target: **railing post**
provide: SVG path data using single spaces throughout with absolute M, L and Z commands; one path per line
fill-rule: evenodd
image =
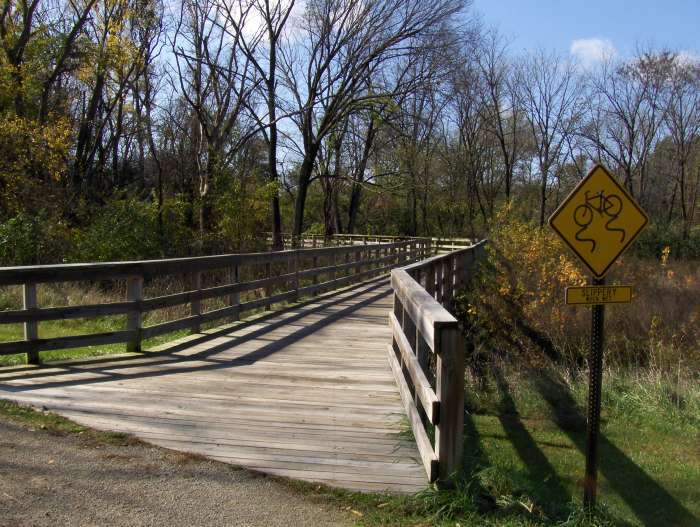
M 448 256 L 445 261 L 446 273 L 447 274 L 446 279 L 445 293 L 446 297 L 446 306 L 450 311 L 453 305 L 454 295 L 454 276 L 455 272 L 454 270 L 455 258 L 452 256 Z
M 437 375 L 436 386 L 437 395 L 440 401 L 440 417 L 435 434 L 435 449 L 439 462 L 439 480 L 444 485 L 449 485 L 451 477 L 461 469 L 463 441 L 464 399 L 464 348 L 461 335 L 456 324 L 440 328 L 435 328 L 435 334 L 438 338 L 436 371 Z
M 141 353 L 141 347 L 142 311 L 141 313 L 140 303 L 143 298 L 143 279 L 140 275 L 127 278 L 127 301 L 136 303 L 136 308 L 127 314 L 127 330 L 134 331 L 134 335 L 131 340 L 127 342 L 127 352 L 132 353 Z
M 239 283 L 240 279 L 239 272 L 240 272 L 238 263 L 229 269 L 229 281 L 231 285 Z M 240 293 L 238 291 L 229 295 L 229 304 L 231 307 L 236 306 L 240 306 Z M 240 307 L 239 308 L 232 317 L 237 322 L 240 318 Z
M 293 280 L 293 289 L 294 293 L 293 297 L 293 301 L 296 302 L 299 300 L 299 269 L 300 265 L 299 250 L 295 250 L 291 257 L 290 261 L 292 265 L 292 271 L 294 275 Z
M 318 256 L 314 255 L 312 259 L 312 268 L 317 270 L 318 266 Z M 319 281 L 317 272 L 316 274 L 315 272 L 312 278 L 312 284 L 314 285 L 318 285 Z M 318 291 L 319 290 L 315 289 L 312 294 L 312 296 L 316 296 L 318 295 Z M 315 244 L 315 239 L 314 242 Z
M 268 279 L 272 277 L 272 265 L 270 261 L 265 264 L 265 274 Z M 264 289 L 266 298 L 272 297 L 272 284 L 267 284 Z M 268 303 L 265 307 L 265 311 L 270 311 L 272 306 Z
M 25 310 L 33 309 L 37 309 L 37 295 L 36 284 L 33 283 L 23 284 L 23 306 Z M 34 321 L 29 321 L 24 323 L 24 339 L 27 341 L 34 341 L 38 339 L 38 323 Z M 27 353 L 27 363 L 36 365 L 40 364 L 40 361 L 38 349 L 34 348 Z
M 331 281 L 335 281 L 337 276 L 336 267 L 336 262 L 337 260 L 335 251 L 332 252 L 331 264 L 333 268 L 331 272 Z
M 201 290 L 202 282 L 202 276 L 200 271 L 192 273 L 192 291 L 197 292 Z M 201 300 L 197 299 L 191 301 L 191 316 L 195 316 L 199 317 L 201 314 Z M 201 327 L 199 321 L 198 321 L 193 324 L 192 329 L 192 333 L 198 333 L 201 331 Z
M 425 289 L 429 293 L 431 297 L 435 298 L 436 282 L 436 266 L 432 263 L 428 265 L 425 275 L 426 286 Z

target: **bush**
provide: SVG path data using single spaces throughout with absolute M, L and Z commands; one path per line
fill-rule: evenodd
M 536 364 L 546 356 L 556 361 L 578 365 L 583 364 L 588 353 L 590 333 L 590 310 L 580 306 L 569 306 L 564 303 L 566 286 L 584 285 L 587 281 L 582 266 L 552 231 L 513 218 L 506 209 L 498 217 L 491 233 L 487 259 L 459 300 L 460 314 L 474 341 L 484 343 L 473 351 L 478 356 L 487 357 L 495 353 L 504 355 L 515 354 Z M 627 284 L 635 287 L 632 304 L 609 306 L 606 312 L 606 363 L 619 366 L 653 366 L 668 370 L 683 364 L 696 370 L 700 363 L 700 270 L 696 264 L 682 261 L 654 260 L 626 256 L 617 260 L 608 276 L 608 283 Z
M 50 217 L 43 212 L 35 216 L 21 213 L 0 224 L 0 266 L 31 265 L 63 262 L 63 257 L 70 251 L 71 243 L 71 233 L 65 223 Z
M 670 247 L 672 257 L 682 259 L 692 259 L 696 260 L 700 259 L 700 226 L 690 231 L 690 235 L 687 239 L 683 239 L 680 226 L 652 223 L 644 230 L 631 248 L 631 254 L 644 258 L 659 258 L 664 248 Z
M 165 203 L 163 209 L 163 233 L 158 225 L 158 209 L 155 203 L 130 198 L 110 202 L 96 214 L 93 221 L 84 230 L 76 232 L 75 241 L 75 249 L 71 258 L 75 261 L 115 261 L 149 259 L 154 259 L 172 255 L 181 255 L 185 251 L 191 234 L 184 224 L 184 211 L 181 203 L 176 200 L 170 200 Z

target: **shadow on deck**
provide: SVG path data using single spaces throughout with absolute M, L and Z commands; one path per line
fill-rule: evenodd
M 391 290 L 386 279 L 369 282 L 334 295 L 329 295 L 280 311 L 181 339 L 158 352 L 0 371 L 0 398 L 47 408 L 89 427 L 126 432 L 158 446 L 200 454 L 263 472 L 357 490 L 412 492 L 425 488 L 427 480 L 414 443 L 400 436 L 404 412 L 396 385 L 386 358 L 386 345 L 391 337 L 387 322 Z

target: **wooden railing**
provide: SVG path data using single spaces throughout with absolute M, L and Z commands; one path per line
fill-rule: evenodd
M 424 243 L 429 243 L 434 254 L 442 254 L 459 249 L 467 248 L 473 244 L 474 240 L 467 238 L 414 237 L 404 236 L 371 235 L 349 234 L 336 234 L 331 236 L 317 235 L 304 235 L 296 238 L 290 234 L 283 234 L 284 248 L 305 247 L 316 247 L 381 243 L 393 243 L 393 242 L 414 240 Z M 268 232 L 268 238 L 271 243 L 272 236 Z
M 188 328 L 198 332 L 202 324 L 226 318 L 237 319 L 244 313 L 338 288 L 384 274 L 393 267 L 404 265 L 430 255 L 430 245 L 417 240 L 409 240 L 390 243 L 381 243 L 245 254 L 236 254 L 163 260 L 55 265 L 0 268 L 0 286 L 23 285 L 24 309 L 0 311 L 0 324 L 24 324 L 24 340 L 0 343 L 0 355 L 27 353 L 28 363 L 39 364 L 41 351 L 78 348 L 87 346 L 126 343 L 127 351 L 139 353 L 144 339 Z M 124 301 L 98 304 L 41 308 L 37 302 L 37 284 L 63 282 L 112 282 L 126 279 L 126 297 Z M 39 338 L 39 323 L 46 321 L 97 317 L 124 314 L 127 321 L 123 330 L 94 334 Z M 189 290 L 150 298 L 144 298 L 144 283 L 168 275 L 188 276 Z M 143 315 L 151 311 L 183 305 L 190 305 L 190 315 L 147 327 L 143 325 Z M 201 301 L 225 297 L 225 306 L 205 312 Z M 214 272 L 225 276 L 213 287 L 203 287 L 205 275 Z M 241 292 L 261 291 L 262 297 L 241 301 Z M 242 280 L 244 266 L 248 280 Z
M 458 322 L 453 315 L 455 293 L 466 283 L 477 259 L 482 257 L 486 245 L 484 241 L 475 245 L 392 270 L 391 282 L 394 293 L 394 304 L 389 323 L 392 331 L 392 342 L 388 349 L 389 359 L 422 460 L 430 481 L 447 482 L 460 469 L 463 444 L 464 378 L 464 343 Z M 432 441 L 430 431 L 435 431 Z

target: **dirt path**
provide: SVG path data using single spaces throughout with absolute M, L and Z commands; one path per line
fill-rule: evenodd
M 49 430 L 35 429 L 28 425 L 0 417 L 0 526 L 188 526 L 341 526 L 354 524 L 349 513 L 296 490 L 283 482 L 227 465 L 130 441 L 113 444 L 97 441 L 88 434 L 59 434 Z

